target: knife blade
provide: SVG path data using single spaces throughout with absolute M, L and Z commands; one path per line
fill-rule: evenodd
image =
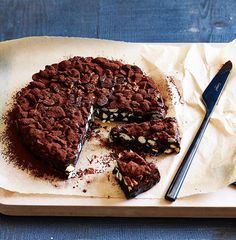
M 227 61 L 221 68 L 214 78 L 212 80 L 208 86 L 203 93 L 202 96 L 203 103 L 204 103 L 206 107 L 206 111 L 209 113 L 213 111 L 215 106 L 217 103 L 222 93 L 226 83 L 226 81 L 230 72 L 232 68 L 232 63 L 231 61 Z
M 165 195 L 165 199 L 169 201 L 175 201 L 181 188 L 183 183 L 191 164 L 197 150 L 206 128 L 209 122 L 210 118 L 215 106 L 218 102 L 221 95 L 226 84 L 228 76 L 232 68 L 232 61 L 227 61 L 221 68 L 212 80 L 208 86 L 205 90 L 202 95 L 202 100 L 205 106 L 206 110 L 205 116 L 198 131 L 195 136 L 192 143 L 189 148 L 180 166 Z

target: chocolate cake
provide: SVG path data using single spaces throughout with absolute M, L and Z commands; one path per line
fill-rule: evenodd
M 156 119 L 165 117 L 166 111 L 165 105 L 158 89 L 153 80 L 143 74 L 139 67 L 132 65 L 124 64 L 118 61 L 114 61 L 103 58 L 81 57 L 75 57 L 68 60 L 63 61 L 57 64 L 53 64 L 33 75 L 33 80 L 17 94 L 15 108 L 14 107 L 16 125 L 23 142 L 31 150 L 33 154 L 41 158 L 46 163 L 59 171 L 66 173 L 72 172 L 77 161 L 81 150 L 86 139 L 86 134 L 89 128 L 90 123 L 95 116 L 103 121 L 139 121 Z
M 142 193 L 148 190 L 154 186 L 154 185 L 160 181 L 160 175 L 158 170 L 153 164 L 149 163 L 142 157 L 136 153 L 132 151 L 123 151 L 117 160 L 117 167 L 114 168 L 113 173 L 121 188 L 125 194 L 128 199 L 133 198 Z
M 180 136 L 177 123 L 175 118 L 169 118 L 168 118 L 138 123 L 121 124 L 111 129 L 109 140 L 112 143 L 118 144 L 125 147 L 133 150 L 146 152 L 155 155 L 163 152 L 168 154 L 174 152 L 178 153 L 180 150 Z

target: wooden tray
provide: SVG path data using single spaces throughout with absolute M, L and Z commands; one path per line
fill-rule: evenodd
M 109 198 L 111 199 L 101 198 L 84 198 L 73 196 L 24 194 L 14 193 L 0 189 L 0 212 L 7 215 L 40 216 L 98 216 L 121 217 L 226 217 L 236 217 L 236 186 L 230 186 L 215 193 L 206 194 L 180 199 L 173 203 L 164 200 L 150 199 L 136 199 L 128 200 Z
M 95 198 L 72 196 L 34 194 L 20 194 L 7 191 L 0 188 L 0 213 L 8 215 L 37 216 L 94 216 L 125 217 L 226 217 L 236 217 L 236 186 L 229 186 L 215 193 L 205 194 L 179 199 L 173 203 L 164 200 L 152 199 L 135 199 L 129 200 L 110 198 Z M 219 47 L 223 46 L 223 43 L 213 43 L 212 46 Z M 189 45 L 185 43 L 167 43 L 173 45 Z

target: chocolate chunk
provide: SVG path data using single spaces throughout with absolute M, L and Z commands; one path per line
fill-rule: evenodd
M 126 147 L 136 151 L 141 151 L 149 153 L 155 155 L 162 153 L 172 153 L 174 152 L 179 153 L 180 149 L 180 136 L 177 123 L 175 118 L 166 118 L 162 120 L 155 120 L 147 122 L 137 123 L 122 124 L 115 127 L 111 129 L 109 140 L 113 143 L 111 144 L 118 144 Z
M 113 173 L 116 179 L 124 193 L 127 199 L 133 198 L 142 193 L 150 189 L 157 183 L 160 181 L 160 174 L 158 170 L 155 165 L 147 162 L 144 158 L 140 156 L 136 153 L 132 151 L 123 151 L 120 156 L 117 160 L 117 167 L 114 168 Z

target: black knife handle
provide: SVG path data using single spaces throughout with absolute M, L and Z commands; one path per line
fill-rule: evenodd
M 176 174 L 167 191 L 165 197 L 166 200 L 171 201 L 175 201 L 181 188 L 193 159 L 197 150 L 204 133 L 207 126 L 209 122 L 210 116 L 209 112 L 208 114 L 207 112 L 196 135 L 184 158 Z

